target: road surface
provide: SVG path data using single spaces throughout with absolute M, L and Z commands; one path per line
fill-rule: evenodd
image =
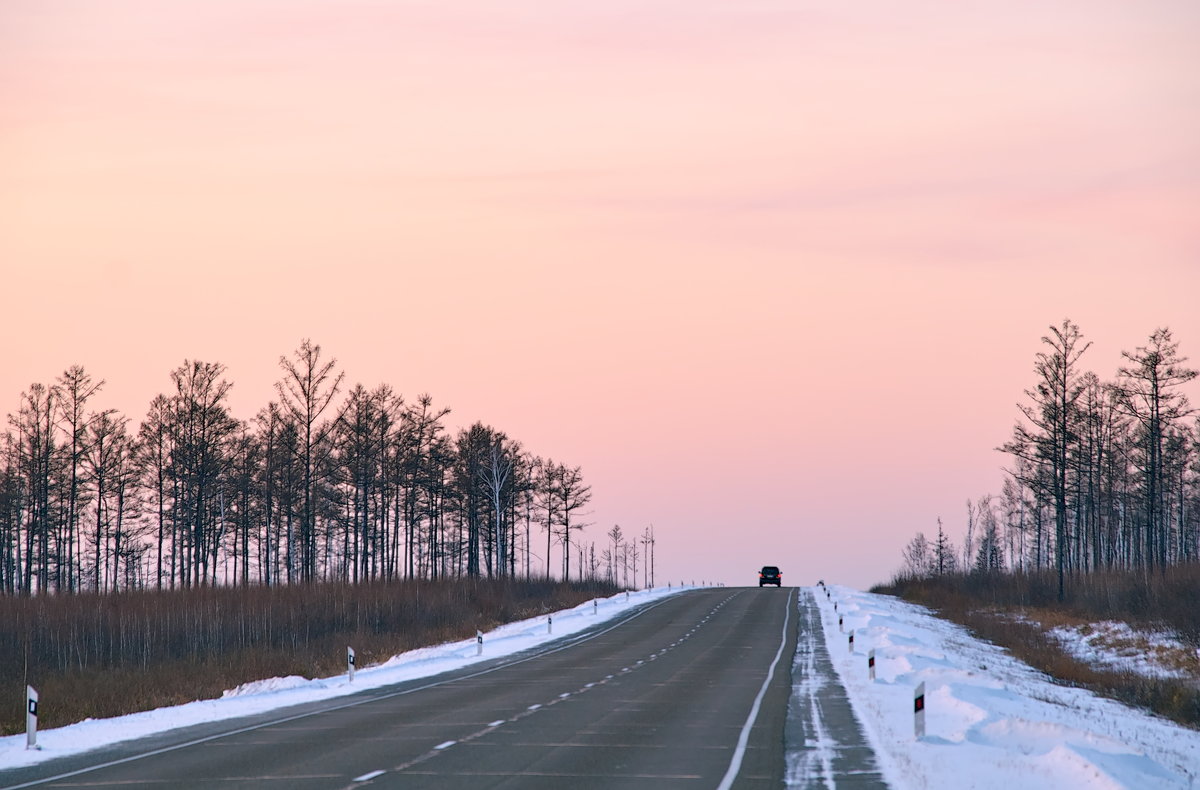
M 295 788 L 302 790 L 414 788 L 780 788 L 785 778 L 784 733 L 797 631 L 796 589 L 713 588 L 673 596 L 536 652 L 433 678 L 251 718 L 204 725 L 32 767 L 0 773 L 0 788 L 25 786 L 87 788 Z

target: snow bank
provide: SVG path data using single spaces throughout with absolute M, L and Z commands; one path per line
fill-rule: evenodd
M 1060 686 L 992 645 L 973 638 L 963 628 L 933 616 L 927 609 L 889 597 L 830 585 L 831 601 L 819 587 L 813 592 L 820 608 L 827 646 L 854 709 L 890 785 L 896 788 L 986 788 L 1063 790 L 1067 788 L 1188 788 L 1200 786 L 1200 734 L 1085 691 Z M 926 736 L 914 739 L 913 700 L 915 686 L 926 683 Z M 875 649 L 877 675 L 874 683 L 868 679 L 867 653 Z M 848 632 L 856 634 L 853 654 L 848 650 Z M 843 616 L 845 632 L 839 632 L 838 615 Z
M 370 689 L 434 675 L 521 652 L 582 631 L 598 623 L 610 620 L 636 607 L 694 587 L 648 589 L 587 602 L 571 609 L 551 613 L 554 634 L 547 634 L 547 615 L 503 625 L 485 634 L 483 655 L 478 657 L 475 638 L 405 652 L 375 666 L 358 668 L 352 685 L 344 674 L 328 678 L 311 680 L 296 676 L 258 680 L 227 691 L 218 699 L 200 701 L 103 720 L 86 720 L 75 724 L 38 733 L 39 751 L 25 750 L 26 734 L 0 737 L 0 768 L 15 768 L 177 728 L 260 713 L 289 706 L 344 696 Z M 52 699 L 41 699 L 43 711 L 53 705 Z

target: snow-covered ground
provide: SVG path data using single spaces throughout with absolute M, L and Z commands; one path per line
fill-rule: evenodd
M 830 656 L 887 782 L 898 790 L 922 788 L 1022 790 L 1080 788 L 1200 788 L 1200 734 L 1081 690 L 1061 687 L 992 646 L 974 639 L 962 628 L 933 616 L 926 609 L 891 598 L 831 585 L 838 612 L 819 589 L 816 594 Z M 352 685 L 345 675 L 315 680 L 292 677 L 257 681 L 229 691 L 223 697 L 101 721 L 88 721 L 39 733 L 40 751 L 26 751 L 24 734 L 0 738 L 0 767 L 17 767 L 175 728 L 248 715 L 425 677 L 529 649 L 611 619 L 639 605 L 688 588 L 658 589 L 605 599 L 553 614 L 553 635 L 547 634 L 546 616 L 503 626 L 485 635 L 483 658 L 478 658 L 475 639 L 407 652 L 379 665 L 358 670 Z M 926 685 L 927 735 L 917 740 L 913 732 L 913 690 L 922 680 Z M 846 633 L 838 631 L 838 614 L 855 634 L 855 650 L 848 650 Z M 876 651 L 877 679 L 868 680 L 867 652 Z
M 352 684 L 345 673 L 331 678 L 311 680 L 296 676 L 255 681 L 225 692 L 223 698 L 200 701 L 103 720 L 91 720 L 37 733 L 38 750 L 26 750 L 26 734 L 0 737 L 0 768 L 15 768 L 177 728 L 260 713 L 297 704 L 329 699 L 383 686 L 431 676 L 524 651 L 587 629 L 598 623 L 615 618 L 633 608 L 694 587 L 689 586 L 646 590 L 622 594 L 551 614 L 553 633 L 548 633 L 547 615 L 504 625 L 485 634 L 482 656 L 478 656 L 477 640 L 472 639 L 406 652 L 378 665 L 358 669 Z M 42 699 L 43 708 L 53 701 Z
M 934 616 L 924 608 L 889 597 L 831 585 L 832 601 L 816 590 L 828 650 L 888 783 L 895 788 L 992 788 L 1014 790 L 1081 788 L 1171 789 L 1200 787 L 1200 733 L 1081 690 L 1060 686 L 994 646 L 971 637 L 963 628 Z M 926 687 L 926 736 L 914 738 L 914 689 L 923 681 Z M 838 614 L 843 615 L 845 631 L 855 630 L 855 650 L 849 653 L 847 634 L 839 631 Z M 875 649 L 877 680 L 869 681 L 867 655 Z
M 1105 621 L 1082 626 L 1059 626 L 1049 631 L 1072 656 L 1099 667 L 1119 671 L 1126 671 L 1149 677 L 1178 678 L 1195 677 L 1200 668 L 1200 651 L 1183 644 L 1174 634 L 1161 631 L 1136 630 L 1124 622 Z

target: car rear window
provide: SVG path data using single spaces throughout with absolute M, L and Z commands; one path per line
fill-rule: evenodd
M 766 566 L 762 568 L 762 573 L 767 574 L 779 574 L 779 568 L 774 566 Z

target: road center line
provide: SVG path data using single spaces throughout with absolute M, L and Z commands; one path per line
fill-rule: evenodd
M 459 676 L 438 680 L 402 690 L 388 692 L 299 714 L 284 717 L 226 731 L 70 771 L 5 787 L 0 790 L 17 790 L 58 781 L 76 776 L 217 740 L 327 713 L 406 695 L 482 676 L 566 650 L 604 635 L 664 604 L 671 600 L 671 595 L 634 609 L 628 616 L 618 615 L 618 621 L 598 631 L 587 633 L 578 637 L 571 637 L 564 643 L 515 660 L 503 662 L 485 669 Z

